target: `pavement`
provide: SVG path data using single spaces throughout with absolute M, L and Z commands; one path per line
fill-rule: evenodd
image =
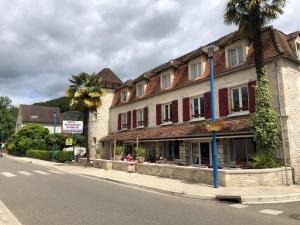
M 295 202 L 300 201 L 300 185 L 296 185 L 272 187 L 221 187 L 216 189 L 211 186 L 195 183 L 191 183 L 179 180 L 159 177 L 119 171 L 102 169 L 90 167 L 84 167 L 72 164 L 67 164 L 40 160 L 23 157 L 16 157 L 5 155 L 5 157 L 22 162 L 30 163 L 62 171 L 62 172 L 86 177 L 99 180 L 103 180 L 116 183 L 123 185 L 146 190 L 169 195 L 177 196 L 194 199 L 213 200 L 219 199 L 220 197 L 229 199 L 236 198 L 240 198 L 241 202 L 247 204 L 258 204 L 281 203 Z

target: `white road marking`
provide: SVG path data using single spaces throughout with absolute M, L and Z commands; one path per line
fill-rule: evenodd
M 263 209 L 265 210 L 258 211 L 261 213 L 273 215 L 278 215 L 284 212 L 282 211 L 280 211 L 268 209 Z
M 20 222 L 12 213 L 4 204 L 1 200 L 0 202 L 0 224 L 3 225 L 23 225 Z
M 1 174 L 7 177 L 15 177 L 16 175 L 12 173 L 8 172 L 2 172 Z
M 53 170 L 49 170 L 49 172 L 57 174 L 64 174 L 64 173 L 59 171 Z
M 49 173 L 42 171 L 38 170 L 34 170 L 33 172 L 43 175 L 49 175 Z
M 18 173 L 23 175 L 27 176 L 34 175 L 26 171 L 18 171 Z
M 241 209 L 244 208 L 248 207 L 248 205 L 240 204 L 230 204 L 230 207 L 237 208 Z

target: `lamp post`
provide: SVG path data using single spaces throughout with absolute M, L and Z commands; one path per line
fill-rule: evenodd
M 208 53 L 210 64 L 210 87 L 211 107 L 211 115 L 212 123 L 215 123 L 215 110 L 214 91 L 214 62 L 213 60 L 214 52 L 218 50 L 219 49 L 217 46 L 211 45 L 206 47 L 202 50 L 207 53 Z M 213 168 L 213 175 L 214 179 L 213 184 L 214 184 L 214 188 L 218 188 L 219 186 L 218 173 L 218 159 L 217 150 L 216 135 L 216 131 L 213 130 L 212 133 L 212 148 Z
M 53 131 L 54 137 L 55 139 L 56 127 L 56 112 L 54 112 L 54 131 L 53 129 L 54 133 Z M 54 161 L 54 153 L 55 143 L 54 142 L 56 141 L 53 141 L 52 146 L 52 161 Z

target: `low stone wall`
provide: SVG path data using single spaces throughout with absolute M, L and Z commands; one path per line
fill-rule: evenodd
M 99 168 L 107 170 L 112 170 L 113 166 L 113 161 L 109 160 L 95 159 L 93 165 L 95 168 Z
M 86 165 L 87 163 L 87 158 L 78 158 L 78 164 L 81 165 Z

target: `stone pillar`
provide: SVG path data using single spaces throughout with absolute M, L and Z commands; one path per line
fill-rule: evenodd
M 183 165 L 190 165 L 190 143 L 182 141 L 182 143 L 181 141 L 179 147 L 180 155 L 180 160 Z

